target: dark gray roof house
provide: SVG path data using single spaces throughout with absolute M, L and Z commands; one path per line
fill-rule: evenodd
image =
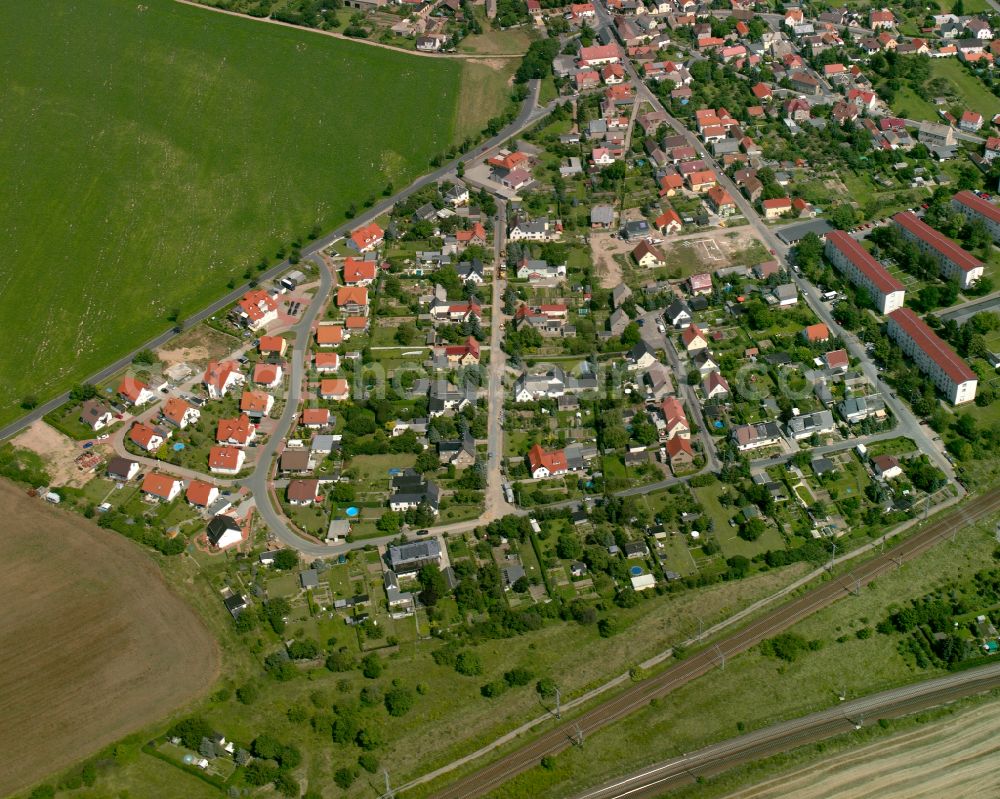
M 239 594 L 235 593 L 224 599 L 224 605 L 235 619 L 248 607 L 248 603 L 246 597 Z
M 231 532 L 241 536 L 242 530 L 239 524 L 232 517 L 223 515 L 217 515 L 211 519 L 207 527 L 207 538 L 212 546 L 218 546 L 220 542 L 226 534 Z
M 414 573 L 427 564 L 440 562 L 442 553 L 439 541 L 434 538 L 411 542 L 397 546 L 389 546 L 388 551 L 389 565 L 396 575 Z

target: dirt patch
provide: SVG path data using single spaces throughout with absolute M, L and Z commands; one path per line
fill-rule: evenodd
M 242 345 L 241 341 L 211 328 L 204 324 L 200 324 L 186 331 L 180 336 L 172 340 L 170 348 L 161 348 L 156 350 L 156 354 L 164 364 L 164 370 L 180 363 L 186 363 L 197 371 L 205 369 L 209 361 L 223 358 Z
M 605 232 L 595 232 L 590 235 L 590 242 L 592 257 L 600 283 L 601 287 L 610 289 L 622 282 L 622 266 L 615 260 L 614 255 L 628 254 L 636 246 Z
M 996 741 L 1000 726 L 996 702 L 991 702 L 943 721 L 931 724 L 843 754 L 825 757 L 821 763 L 785 775 L 730 795 L 730 799 L 827 799 L 834 797 L 849 797 L 853 799 L 933 799 L 951 796 L 997 796 L 1000 791 L 1000 773 L 996 768 Z
M 218 673 L 219 655 L 215 640 L 193 611 L 167 588 L 155 564 L 136 545 L 81 518 L 31 498 L 10 483 L 0 482 L 0 499 L 4 512 L 0 527 L 0 543 L 5 554 L 4 579 L 0 583 L 0 675 L 0 740 L 4 747 L 4 767 L 0 771 L 0 795 L 5 796 L 90 755 L 123 736 L 155 722 L 210 688 Z
M 739 263 L 748 256 L 753 256 L 745 266 L 750 266 L 772 257 L 749 225 L 735 229 L 722 229 L 686 236 L 676 237 L 672 240 L 683 242 L 694 250 L 707 269 L 724 267 Z
M 72 440 L 43 421 L 39 420 L 30 425 L 27 429 L 11 441 L 15 446 L 38 453 L 45 461 L 47 470 L 51 476 L 53 485 L 79 487 L 86 483 L 91 475 L 78 469 L 74 460 L 84 452 L 79 443 Z

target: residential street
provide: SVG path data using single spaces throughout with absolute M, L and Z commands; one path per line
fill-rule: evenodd
M 489 409 L 487 447 L 488 453 L 485 510 L 481 521 L 488 521 L 512 512 L 516 509 L 507 503 L 502 490 L 503 475 L 501 469 L 504 452 L 502 418 L 504 399 L 503 377 L 506 365 L 506 355 L 502 349 L 503 297 L 507 282 L 498 276 L 502 262 L 501 254 L 504 250 L 507 222 L 506 201 L 496 195 L 497 211 L 494 228 L 494 268 L 492 284 L 491 317 L 491 337 L 488 390 Z
M 881 389 L 887 405 L 899 421 L 898 434 L 912 438 L 917 444 L 953 482 L 955 477 L 954 469 L 929 432 L 895 396 L 883 381 L 859 339 L 836 323 L 828 306 L 821 301 L 818 289 L 801 276 L 793 275 L 793 280 L 812 309 L 834 334 L 843 340 L 851 356 L 860 360 L 865 375 L 873 385 Z M 731 196 L 737 207 L 761 240 L 782 263 L 788 266 L 790 250 L 761 219 L 752 205 L 744 196 L 697 137 L 669 113 L 656 96 L 640 78 L 629 58 L 623 53 L 622 62 L 628 75 L 637 87 L 637 99 L 647 101 L 655 110 L 666 114 L 668 123 L 678 134 L 685 136 L 688 142 L 717 175 L 719 183 Z M 602 3 L 597 3 L 596 8 L 601 27 L 612 27 L 609 13 Z

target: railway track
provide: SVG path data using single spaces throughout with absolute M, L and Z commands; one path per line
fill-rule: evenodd
M 644 769 L 578 795 L 574 799 L 653 799 L 674 788 L 691 783 L 699 777 L 716 775 L 737 766 L 856 729 L 868 720 L 902 716 L 1000 686 L 1000 664 L 991 664 L 976 669 L 905 686 L 847 702 L 803 717 L 780 723 L 731 739 L 717 743 Z
M 662 697 L 765 639 L 783 631 L 840 598 L 858 590 L 880 576 L 921 555 L 941 541 L 956 534 L 962 527 L 981 520 L 1000 509 L 1000 489 L 994 489 L 948 512 L 918 533 L 850 571 L 808 591 L 715 644 L 692 655 L 657 675 L 641 682 L 569 721 L 559 724 L 522 747 L 432 794 L 431 799 L 472 799 L 488 793 L 514 777 L 537 765 L 543 756 L 556 754 L 572 745 L 580 733 L 586 736 L 628 716 L 655 698 Z

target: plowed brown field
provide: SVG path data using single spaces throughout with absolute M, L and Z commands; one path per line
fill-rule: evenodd
M 117 739 L 157 721 L 210 687 L 218 671 L 219 657 L 216 642 L 193 610 L 167 588 L 154 562 L 131 542 L 90 522 L 28 497 L 9 483 L 0 481 L 0 552 L 4 558 L 0 575 L 0 751 L 4 752 L 0 778 L 0 796 L 5 796 L 84 758 Z

